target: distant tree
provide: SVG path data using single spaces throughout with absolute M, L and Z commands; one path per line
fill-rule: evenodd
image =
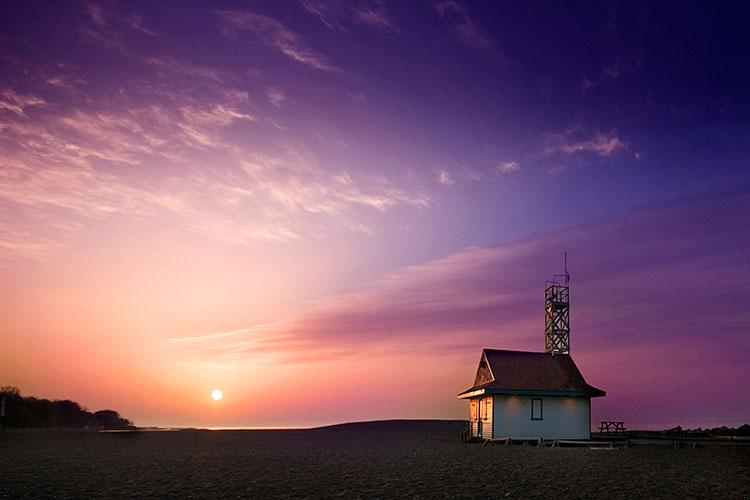
M 680 435 L 685 434 L 693 436 L 709 437 L 714 436 L 750 436 L 750 424 L 745 424 L 736 428 L 724 426 L 707 429 L 698 428 L 696 429 L 683 429 L 679 426 L 662 431 L 659 431 L 669 435 Z
M 93 413 L 82 407 L 76 402 L 69 400 L 54 400 L 40 399 L 33 397 L 23 397 L 19 389 L 13 386 L 1 386 L 0 391 L 0 398 L 5 398 L 6 408 L 6 416 L 4 424 L 11 428 L 49 428 L 56 427 L 79 428 L 126 428 L 132 426 L 132 422 L 122 417 L 115 410 L 103 410 Z
M 131 421 L 120 416 L 120 414 L 113 410 L 106 409 L 104 410 L 100 410 L 94 413 L 95 427 L 113 429 L 118 429 L 130 427 L 133 425 Z

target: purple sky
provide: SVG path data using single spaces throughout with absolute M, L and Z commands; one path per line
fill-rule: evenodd
M 40 397 L 74 398 L 93 408 L 111 406 L 143 425 L 306 425 L 374 418 L 465 418 L 469 409 L 454 396 L 470 385 L 481 348 L 543 349 L 543 281 L 559 271 L 567 250 L 572 274 L 572 353 L 588 382 L 609 392 L 594 403 L 592 420 L 613 419 L 644 427 L 738 424 L 750 420 L 746 390 L 749 315 L 741 303 L 748 295 L 750 214 L 750 58 L 742 11 L 706 3 L 666 3 L 360 2 L 302 0 L 286 2 L 4 2 L 0 9 L 0 293 L 0 381 Z M 218 386 L 227 394 L 220 406 L 207 397 Z

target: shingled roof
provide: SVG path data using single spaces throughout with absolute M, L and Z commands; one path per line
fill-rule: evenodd
M 484 349 L 473 387 L 459 394 L 458 397 L 462 399 L 487 394 L 526 394 L 596 397 L 604 396 L 606 392 L 587 384 L 570 355 L 504 350 Z

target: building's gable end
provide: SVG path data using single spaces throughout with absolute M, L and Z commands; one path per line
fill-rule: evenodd
M 493 374 L 489 363 L 485 353 L 483 351 L 480 361 L 475 380 L 474 387 L 477 387 L 491 382 L 495 379 Z

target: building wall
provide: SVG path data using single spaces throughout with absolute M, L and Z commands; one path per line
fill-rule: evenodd
M 590 439 L 590 399 L 581 397 L 537 396 L 517 396 L 495 395 L 493 407 L 494 437 L 498 438 L 506 436 L 523 437 L 541 437 L 545 439 Z M 542 418 L 538 420 L 532 420 L 532 399 L 542 399 Z

